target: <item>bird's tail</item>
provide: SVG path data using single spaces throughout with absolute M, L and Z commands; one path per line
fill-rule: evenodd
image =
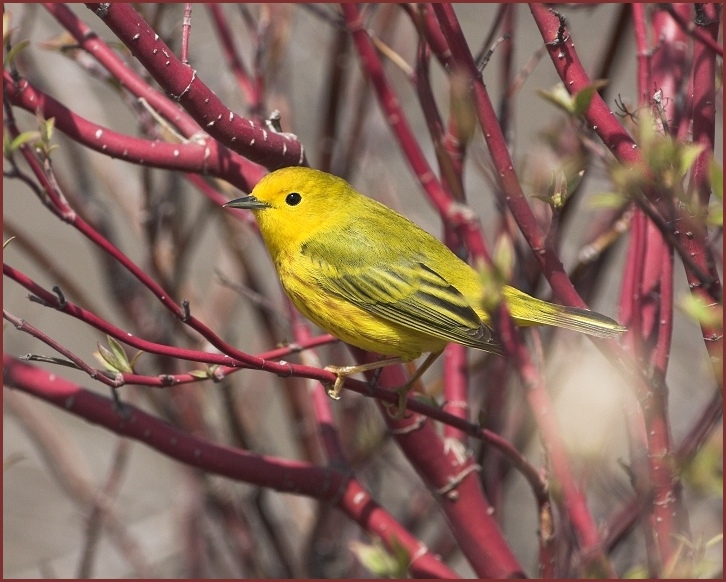
M 554 304 L 534 298 L 519 290 L 506 285 L 503 289 L 503 294 L 509 310 L 512 316 L 519 325 L 549 325 L 572 330 L 594 336 L 606 338 L 614 337 L 628 330 L 612 319 L 596 312 L 584 309 Z

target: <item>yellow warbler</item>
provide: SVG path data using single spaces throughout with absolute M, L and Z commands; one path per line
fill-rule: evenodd
M 321 171 L 300 167 L 289 167 L 272 172 L 260 181 L 249 196 L 228 202 L 225 206 L 252 210 L 285 292 L 302 314 L 328 332 L 351 345 L 390 357 L 379 362 L 361 366 L 327 368 L 339 376 L 330 395 L 337 399 L 344 377 L 356 372 L 415 359 L 425 352 L 432 353 L 416 374 L 417 379 L 450 342 L 490 352 L 502 353 L 490 327 L 490 316 L 483 307 L 482 284 L 478 273 L 437 239 L 404 217 L 380 203 L 361 194 L 343 179 Z M 517 325 L 547 324 L 602 337 L 612 337 L 626 330 L 616 322 L 596 312 L 552 304 L 532 297 L 510 286 L 504 286 L 501 293 Z

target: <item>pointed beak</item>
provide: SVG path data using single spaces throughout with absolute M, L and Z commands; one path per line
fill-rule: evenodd
M 227 202 L 223 207 L 237 208 L 242 209 L 259 210 L 271 207 L 268 203 L 259 200 L 255 197 L 250 195 Z

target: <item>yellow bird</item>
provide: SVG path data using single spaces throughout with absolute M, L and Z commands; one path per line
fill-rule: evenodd
M 402 407 L 408 388 L 451 342 L 489 352 L 502 353 L 491 327 L 491 318 L 483 306 L 483 291 L 479 274 L 437 239 L 401 215 L 378 202 L 359 193 L 343 179 L 318 170 L 301 167 L 288 167 L 273 172 L 262 179 L 248 196 L 228 202 L 225 207 L 248 209 L 253 212 L 285 292 L 300 312 L 327 332 L 352 345 L 388 357 L 375 363 L 345 367 L 328 366 L 338 377 L 330 396 L 337 399 L 345 377 L 355 373 L 415 359 L 425 352 L 431 354 L 409 383 L 400 389 Z M 600 337 L 613 337 L 627 330 L 613 320 L 593 311 L 547 303 L 510 286 L 503 286 L 502 296 L 517 325 L 552 325 Z

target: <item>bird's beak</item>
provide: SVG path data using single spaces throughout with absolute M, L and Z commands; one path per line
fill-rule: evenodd
M 259 200 L 254 196 L 250 195 L 227 202 L 223 207 L 237 208 L 242 209 L 259 210 L 271 207 L 268 203 Z

